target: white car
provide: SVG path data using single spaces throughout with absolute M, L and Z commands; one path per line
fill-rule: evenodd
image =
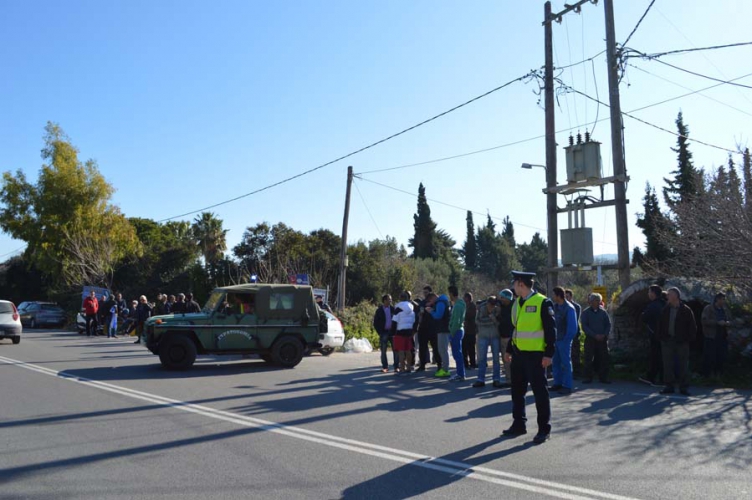
M 320 334 L 319 340 L 322 345 L 319 351 L 322 355 L 327 356 L 333 352 L 335 348 L 344 346 L 345 334 L 341 321 L 328 311 L 323 311 L 327 317 L 328 323 L 328 331 L 324 334 Z
M 19 344 L 21 339 L 22 327 L 18 311 L 13 303 L 9 301 L 0 300 L 0 339 L 10 338 L 14 344 Z

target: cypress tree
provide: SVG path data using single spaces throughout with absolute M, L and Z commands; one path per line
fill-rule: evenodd
M 513 250 L 517 247 L 514 232 L 514 227 L 512 222 L 508 216 L 506 216 L 502 223 L 502 230 L 501 234 L 503 238 L 507 241 L 509 245 Z
M 731 155 L 729 155 L 728 164 L 728 193 L 729 199 L 741 208 L 743 205 L 743 199 L 741 179 L 740 178 L 737 171 L 736 166 Z
M 413 252 L 412 256 L 415 258 L 429 258 L 436 259 L 435 248 L 435 240 L 436 224 L 431 218 L 430 208 L 427 202 L 425 191 L 425 187 L 420 183 L 418 192 L 417 211 L 414 215 L 414 236 L 408 242 L 409 246 L 413 248 Z
M 644 255 L 644 259 L 660 264 L 665 262 L 671 258 L 672 254 L 669 248 L 662 239 L 662 234 L 671 227 L 669 219 L 662 213 L 656 193 L 655 189 L 647 182 L 643 202 L 643 214 L 637 214 L 637 220 L 636 225 L 641 229 L 646 239 L 646 251 Z
M 472 212 L 468 210 L 466 219 L 467 223 L 467 229 L 466 240 L 463 246 L 462 253 L 464 260 L 466 270 L 473 270 L 477 268 L 478 252 L 477 242 Z
M 748 217 L 752 217 L 752 156 L 748 147 L 746 148 L 743 155 L 742 169 L 744 186 L 743 186 L 745 209 Z

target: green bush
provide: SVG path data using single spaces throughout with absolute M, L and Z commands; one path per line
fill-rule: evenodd
M 362 301 L 356 305 L 346 308 L 339 317 L 343 325 L 345 333 L 345 340 L 352 338 L 365 338 L 370 342 L 374 349 L 378 349 L 380 345 L 379 341 L 379 337 L 373 327 L 373 317 L 375 312 L 376 306 L 372 303 L 368 301 Z

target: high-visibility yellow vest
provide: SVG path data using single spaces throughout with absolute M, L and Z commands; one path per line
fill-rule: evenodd
M 514 302 L 512 314 L 512 319 L 515 329 L 512 340 L 512 342 L 520 351 L 545 352 L 544 326 L 541 317 L 541 309 L 546 296 L 536 293 L 526 300 L 522 306 L 519 305 L 520 297 Z

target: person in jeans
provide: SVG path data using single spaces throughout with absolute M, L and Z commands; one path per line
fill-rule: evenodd
M 456 286 L 452 285 L 448 289 L 452 306 L 449 328 L 451 345 L 452 356 L 455 361 L 457 373 L 449 381 L 464 381 L 466 374 L 462 349 L 462 343 L 464 336 L 464 324 L 466 312 L 466 305 L 463 299 L 460 298 L 458 290 Z
M 671 394 L 675 392 L 676 370 L 678 374 L 679 389 L 682 395 L 688 396 L 689 376 L 689 343 L 694 339 L 697 329 L 695 318 L 691 308 L 681 300 L 681 291 L 677 288 L 669 288 L 668 293 L 668 305 L 663 309 L 658 326 L 658 338 L 660 339 L 663 362 L 665 387 L 660 394 Z
M 399 370 L 394 373 L 408 373 L 412 371 L 413 363 L 412 345 L 415 317 L 412 304 L 407 293 L 403 291 L 400 295 L 400 301 L 394 309 L 395 313 L 393 317 L 393 321 L 396 325 L 396 332 L 393 339 L 394 347 L 398 357 L 398 366 Z
M 580 343 L 582 330 L 581 331 L 580 321 L 582 309 L 581 305 L 574 300 L 573 295 L 573 291 L 570 289 L 565 289 L 565 299 L 575 308 L 577 319 L 577 331 L 572 341 L 571 356 L 573 374 L 573 378 L 578 378 L 581 374 L 581 347 Z
M 555 346 L 555 351 L 552 363 L 554 385 L 550 389 L 565 395 L 571 394 L 573 385 L 573 378 L 571 358 L 571 349 L 572 343 L 579 329 L 575 307 L 566 300 L 565 290 L 560 287 L 553 288 L 554 296 L 554 307 L 557 335 Z
M 703 375 L 706 377 L 719 376 L 723 374 L 724 364 L 728 349 L 728 329 L 732 324 L 733 318 L 730 310 L 726 304 L 726 296 L 723 292 L 716 294 L 713 303 L 704 308 L 701 318 L 703 329 L 704 342 L 703 347 Z
M 485 386 L 485 378 L 487 366 L 487 358 L 488 348 L 491 347 L 493 372 L 492 370 L 493 386 L 497 388 L 501 388 L 500 373 L 500 337 L 498 331 L 498 321 L 499 310 L 496 297 L 492 295 L 479 305 L 476 318 L 476 322 L 478 329 L 477 337 L 478 359 L 478 368 L 477 379 L 471 386 L 478 388 Z
M 584 367 L 583 384 L 591 383 L 593 379 L 593 362 L 597 359 L 599 381 L 606 384 L 610 383 L 608 378 L 609 366 L 608 339 L 611 329 L 611 321 L 609 316 L 602 305 L 602 296 L 596 292 L 589 295 L 589 307 L 582 312 L 581 319 L 581 326 L 586 335 L 584 349 Z
M 507 351 L 508 344 L 513 334 L 514 326 L 512 320 L 512 305 L 514 298 L 513 292 L 509 289 L 504 289 L 499 292 L 497 299 L 497 323 L 500 340 L 500 348 L 502 353 L 505 381 L 499 385 L 500 388 L 511 387 L 511 364 L 503 354 Z
M 437 340 L 439 356 L 439 365 L 434 377 L 447 378 L 451 376 L 449 369 L 449 352 L 450 322 L 451 306 L 447 295 L 442 294 L 429 306 L 424 310 L 430 314 L 434 322 L 435 330 L 437 333 Z
M 471 292 L 464 293 L 463 299 L 466 305 L 466 311 L 464 325 L 464 335 L 462 343 L 463 358 L 465 368 L 473 369 L 477 368 L 476 353 L 476 342 L 477 326 L 476 324 L 477 308 Z
M 378 307 L 375 313 L 373 321 L 373 326 L 379 336 L 380 344 L 382 372 L 386 374 L 389 370 L 387 355 L 388 346 L 391 344 L 393 352 L 394 371 L 398 372 L 397 359 L 397 354 L 394 350 L 392 326 L 395 309 L 392 305 L 392 297 L 387 294 L 382 297 L 382 305 Z

